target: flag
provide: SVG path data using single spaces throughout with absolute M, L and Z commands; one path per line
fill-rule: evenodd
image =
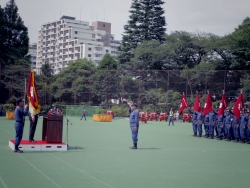
M 222 115 L 222 113 L 223 115 L 225 110 L 228 106 L 228 103 L 225 95 L 223 92 L 222 96 L 219 108 L 218 113 L 218 117 Z
M 241 93 L 236 102 L 234 106 L 234 108 L 233 112 L 235 116 L 235 118 L 236 116 L 239 121 L 240 119 L 240 110 L 244 108 L 244 102 L 242 93 Z
M 200 101 L 199 96 L 200 95 L 196 94 L 196 98 L 193 109 L 198 112 L 201 112 L 202 111 Z
M 183 110 L 188 107 L 188 106 L 185 94 L 183 94 L 182 99 L 180 106 L 179 114 L 182 114 Z
M 212 102 L 210 94 L 208 93 L 204 107 L 203 116 L 204 116 L 213 110 L 212 107 Z
M 34 74 L 34 73 L 32 70 L 30 73 L 28 86 L 27 93 L 29 104 L 29 109 L 30 113 L 35 115 L 39 113 L 40 109 L 39 97 L 38 97 L 36 85 Z

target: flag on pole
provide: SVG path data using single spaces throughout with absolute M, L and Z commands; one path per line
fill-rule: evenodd
M 183 92 L 182 100 L 180 106 L 179 114 L 182 114 L 183 110 L 188 107 L 188 105 L 185 94 Z
M 198 92 L 196 95 L 196 98 L 193 109 L 198 112 L 201 112 L 202 111 L 199 97 Z
M 204 107 L 203 116 L 204 116 L 213 110 L 212 107 L 213 106 L 212 103 L 211 97 L 209 93 L 208 93 Z
M 30 73 L 28 86 L 27 93 L 29 105 L 29 109 L 30 113 L 35 115 L 39 113 L 40 109 L 39 97 L 38 97 L 36 85 L 34 74 L 34 73 L 32 70 Z
M 236 116 L 239 121 L 240 119 L 240 110 L 244 108 L 244 102 L 242 93 L 240 93 L 240 95 L 237 100 L 234 106 L 234 108 L 233 112 L 235 116 Z
M 222 113 L 223 115 L 225 110 L 228 106 L 228 103 L 225 95 L 224 92 L 223 92 L 220 104 L 218 112 L 218 117 L 222 115 Z

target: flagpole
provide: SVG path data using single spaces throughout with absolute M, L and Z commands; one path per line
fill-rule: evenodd
M 27 93 L 26 84 L 26 77 L 25 79 L 25 85 L 24 89 L 25 87 L 24 94 L 24 106 L 26 102 L 26 94 L 27 96 L 26 91 Z M 25 126 L 25 116 L 23 116 L 23 121 Z

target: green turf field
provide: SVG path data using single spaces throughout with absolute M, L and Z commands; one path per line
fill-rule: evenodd
M 128 120 L 120 119 L 116 119 L 110 123 L 102 123 L 94 122 L 88 118 L 87 121 L 80 121 L 80 118 L 73 117 L 69 117 L 73 124 L 69 129 L 69 145 L 78 148 L 69 150 L 65 152 L 25 152 L 21 154 L 14 153 L 8 146 L 8 139 L 14 139 L 14 121 L 0 117 L 0 188 L 31 188 L 35 187 L 44 188 L 52 188 L 56 187 L 69 188 L 104 188 L 108 187 L 121 188 L 190 188 L 248 188 L 250 183 L 248 178 L 250 167 L 250 145 L 192 137 L 192 133 L 191 124 L 185 123 L 176 123 L 175 126 L 167 126 L 167 122 L 149 122 L 146 124 L 140 124 L 139 135 L 138 150 L 130 150 L 128 146 L 132 146 L 131 135 Z M 40 118 L 36 132 L 35 139 L 41 139 L 41 132 L 42 118 Z M 28 121 L 26 117 L 26 122 L 24 135 L 24 139 L 28 139 Z M 66 122 L 64 122 L 64 142 L 66 133 Z

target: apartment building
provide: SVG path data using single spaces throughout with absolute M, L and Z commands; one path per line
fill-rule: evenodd
M 107 52 L 108 53 L 114 56 L 116 56 L 118 52 L 117 48 L 119 47 L 120 41 L 114 39 L 114 35 L 111 32 L 111 23 L 104 22 L 98 21 L 94 22 L 89 26 L 89 22 L 77 20 L 73 17 L 66 16 L 62 16 L 60 20 L 52 22 L 42 25 L 38 33 L 37 57 L 36 68 L 37 74 L 41 74 L 41 66 L 46 62 L 50 64 L 53 70 L 53 74 L 57 74 L 64 68 L 72 61 L 85 58 L 89 59 L 98 64 Z
M 36 63 L 37 51 L 37 44 L 35 43 L 31 43 L 30 45 L 29 43 L 29 48 L 27 56 L 28 54 L 30 57 L 31 65 L 31 69 L 32 67 L 35 71 L 36 67 Z

